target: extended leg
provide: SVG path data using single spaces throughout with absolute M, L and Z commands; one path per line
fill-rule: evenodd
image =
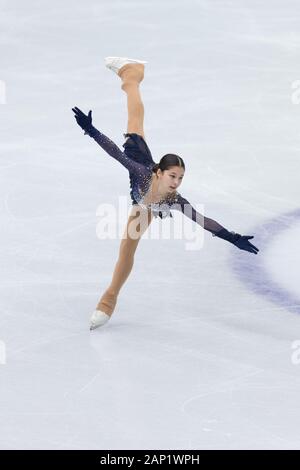
M 122 81 L 121 89 L 126 92 L 127 96 L 128 122 L 127 129 L 127 133 L 136 133 L 142 136 L 145 140 L 144 129 L 144 107 L 141 96 L 139 86 L 144 77 L 144 64 L 127 64 L 120 69 L 118 73 Z
M 109 315 L 113 314 L 119 292 L 129 275 L 132 269 L 134 261 L 134 255 L 140 239 L 151 222 L 153 217 L 151 212 L 140 208 L 140 206 L 134 206 L 128 220 L 124 234 L 121 242 L 118 260 L 115 267 L 111 283 L 107 290 L 103 294 L 96 308 L 96 309 L 104 312 Z

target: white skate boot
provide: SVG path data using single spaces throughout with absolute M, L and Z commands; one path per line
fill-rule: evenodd
M 110 318 L 110 316 L 106 314 L 106 313 L 99 310 L 95 310 L 92 315 L 90 321 L 90 330 L 93 330 L 105 324 Z
M 134 59 L 130 59 L 125 57 L 106 57 L 105 60 L 105 64 L 107 68 L 108 68 L 117 74 L 122 67 L 127 64 L 136 63 L 141 64 L 145 64 L 148 62 Z

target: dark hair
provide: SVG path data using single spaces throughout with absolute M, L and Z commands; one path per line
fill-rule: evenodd
M 169 168 L 173 166 L 177 166 L 182 167 L 185 171 L 185 165 L 183 159 L 179 156 L 175 154 L 165 154 L 161 159 L 159 163 L 157 163 L 153 166 L 152 171 L 156 173 L 159 168 L 162 171 L 168 170 Z

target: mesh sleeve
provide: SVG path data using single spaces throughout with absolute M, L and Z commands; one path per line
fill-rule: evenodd
M 93 126 L 92 125 L 87 133 L 91 137 L 112 157 L 118 161 L 130 172 L 136 174 L 143 172 L 143 166 L 129 158 L 124 152 L 122 152 L 120 148 L 110 139 Z
M 179 194 L 176 204 L 172 206 L 172 209 L 178 210 L 198 224 L 200 225 L 206 230 L 210 232 L 214 235 L 220 231 L 225 228 L 214 220 L 210 218 L 204 216 L 195 210 L 188 200 L 187 200 L 180 195 Z

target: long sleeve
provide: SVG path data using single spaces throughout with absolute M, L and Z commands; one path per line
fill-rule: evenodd
M 85 133 L 91 137 L 112 157 L 121 163 L 130 173 L 137 174 L 143 172 L 143 166 L 129 158 L 124 152 L 122 152 L 120 148 L 110 139 L 93 126 Z
M 177 200 L 174 206 L 172 206 L 173 209 L 181 211 L 184 215 L 188 217 L 208 231 L 215 235 L 223 229 L 225 228 L 214 220 L 204 216 L 195 210 L 188 200 L 187 200 L 180 195 L 178 195 Z

